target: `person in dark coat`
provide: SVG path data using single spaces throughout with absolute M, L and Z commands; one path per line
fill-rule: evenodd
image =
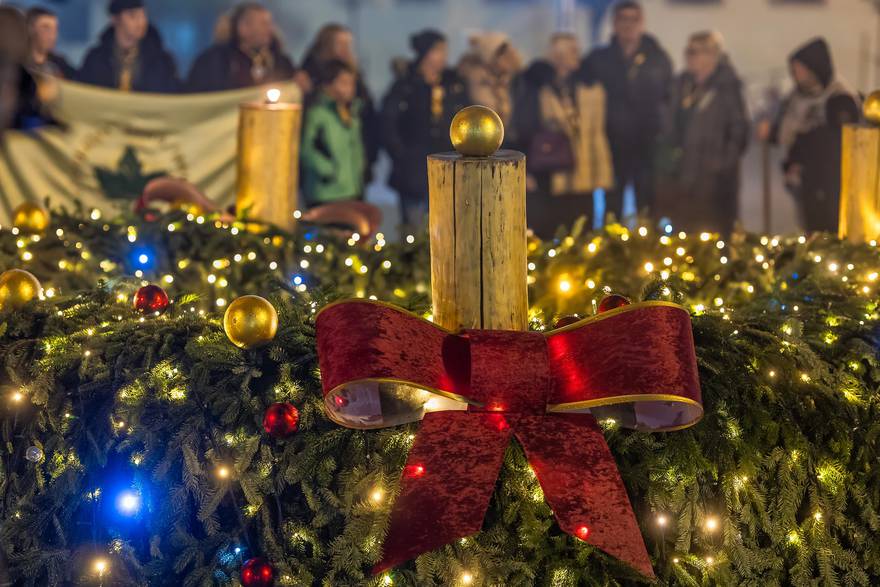
M 357 73 L 356 83 L 357 97 L 360 107 L 360 118 L 362 135 L 367 161 L 365 168 L 365 185 L 372 180 L 372 168 L 378 156 L 380 131 L 378 114 L 371 94 L 358 67 L 358 59 L 355 49 L 354 38 L 350 29 L 341 24 L 330 23 L 320 29 L 302 64 L 302 69 L 314 83 L 321 78 L 323 68 L 332 61 L 339 60 L 354 68 Z M 316 88 L 315 93 L 319 93 L 320 89 Z
M 673 73 L 671 59 L 656 39 L 644 32 L 644 13 L 640 4 L 632 0 L 622 0 L 612 8 L 614 34 L 609 45 L 594 50 L 582 61 L 581 74 L 589 84 L 596 80 L 604 86 L 607 96 L 606 129 L 611 148 L 616 179 L 615 188 L 606 192 L 606 213 L 611 212 L 622 218 L 623 194 L 628 184 L 633 183 L 638 209 L 654 209 L 654 183 L 653 162 L 656 142 L 662 126 L 663 113 L 668 102 Z
M 844 124 L 860 121 L 859 99 L 835 74 L 831 53 L 824 39 L 818 37 L 795 51 L 789 59 L 790 71 L 796 87 L 784 102 L 774 128 L 765 123 L 759 130 L 759 137 L 780 145 L 787 150 L 784 165 L 786 186 L 796 201 L 804 228 L 809 232 L 818 231 L 837 232 L 839 215 L 841 143 L 841 129 Z
M 58 19 L 56 14 L 50 10 L 42 7 L 32 7 L 27 11 L 26 16 L 29 44 L 29 55 L 26 65 L 32 72 L 38 75 L 49 75 L 72 80 L 75 76 L 75 70 L 62 55 L 55 52 L 58 35 Z
M 455 72 L 447 68 L 448 49 L 445 37 L 437 31 L 427 30 L 411 36 L 410 43 L 415 55 L 404 76 L 395 81 L 383 101 L 381 128 L 385 134 L 383 143 L 392 160 L 392 171 L 389 183 L 399 194 L 403 224 L 417 227 L 425 222 L 428 208 L 427 171 L 426 155 L 450 150 L 449 126 L 456 112 L 467 105 L 467 91 L 463 81 Z
M 285 54 L 276 33 L 271 12 L 259 3 L 245 2 L 234 7 L 229 20 L 229 38 L 221 40 L 198 56 L 191 69 L 186 88 L 191 92 L 206 92 L 227 90 L 255 86 L 274 82 L 293 81 L 296 71 L 293 61 Z
M 733 230 L 738 213 L 738 197 L 740 182 L 740 162 L 748 144 L 750 125 L 741 81 L 724 51 L 721 35 L 713 32 L 701 32 L 691 36 L 685 52 L 686 71 L 679 76 L 673 88 L 664 136 L 659 176 L 658 213 L 670 218 L 674 227 L 688 232 L 711 231 L 729 235 Z
M 112 0 L 109 5 L 111 24 L 101 35 L 99 43 L 88 52 L 77 76 L 79 81 L 89 84 L 126 91 L 161 93 L 176 93 L 180 88 L 175 60 L 164 47 L 159 32 L 149 23 L 143 0 Z

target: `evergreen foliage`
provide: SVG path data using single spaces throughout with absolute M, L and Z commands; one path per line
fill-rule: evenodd
M 560 532 L 519 447 L 510 446 L 482 532 L 419 558 L 387 575 L 369 577 L 369 567 L 377 560 L 397 481 L 418 424 L 367 432 L 340 428 L 324 416 L 314 344 L 314 313 L 331 298 L 369 295 L 427 314 L 430 267 L 425 234 L 401 245 L 340 240 L 305 226 L 296 238 L 246 225 L 225 226 L 176 212 L 149 223 L 133 217 L 103 221 L 76 210 L 55 212 L 50 230 L 38 241 L 0 230 L 0 269 L 19 267 L 33 271 L 55 295 L 0 317 L 0 421 L 3 443 L 0 461 L 0 584 L 236 585 L 242 561 L 264 555 L 276 566 L 279 585 L 461 585 L 468 573 L 476 585 L 630 585 L 640 580 L 627 566 Z M 828 236 L 776 239 L 739 234 L 728 244 L 710 235 L 663 235 L 615 226 L 589 233 L 581 225 L 552 242 L 530 242 L 532 327 L 549 329 L 560 314 L 590 314 L 606 288 L 636 298 L 681 300 L 692 309 L 705 408 L 704 420 L 685 431 L 649 434 L 603 423 L 662 585 L 870 585 L 880 583 L 880 470 L 878 464 L 880 393 L 877 294 L 880 259 L 876 247 L 844 244 Z M 280 329 L 273 343 L 259 350 L 239 350 L 222 333 L 222 304 L 243 293 L 267 296 L 279 311 Z M 167 289 L 176 302 L 164 316 L 140 316 L 129 305 L 136 272 Z M 265 434 L 260 423 L 267 405 L 288 400 L 300 410 L 299 432 L 281 441 Z M 133 491 L 142 500 L 135 516 L 121 515 L 117 501 L 121 491 Z M 26 458 L 30 446 L 44 453 L 37 463 Z M 94 561 L 107 561 L 101 574 Z

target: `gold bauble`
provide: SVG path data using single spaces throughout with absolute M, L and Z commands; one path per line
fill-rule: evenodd
M 0 311 L 10 309 L 14 310 L 19 309 L 32 300 L 39 297 L 43 291 L 40 283 L 34 275 L 27 271 L 19 269 L 11 269 L 0 274 Z
M 26 202 L 19 205 L 15 210 L 13 214 L 13 224 L 22 234 L 41 234 L 45 231 L 49 224 L 49 213 L 45 208 L 37 204 L 29 202 Z
M 867 96 L 864 102 L 863 111 L 865 118 L 870 122 L 876 124 L 880 124 L 880 90 L 876 90 Z
M 492 109 L 479 105 L 473 105 L 460 110 L 453 118 L 450 128 L 450 137 L 455 150 L 464 156 L 473 157 L 488 157 L 497 151 L 504 139 L 504 128 L 502 120 Z
M 227 336 L 232 343 L 242 348 L 252 348 L 266 343 L 272 340 L 277 332 L 278 324 L 278 316 L 276 310 L 269 301 L 261 297 L 252 295 L 247 295 L 238 298 L 229 305 L 224 316 L 224 329 Z

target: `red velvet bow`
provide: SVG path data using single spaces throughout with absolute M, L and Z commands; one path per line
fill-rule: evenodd
M 692 425 L 703 415 L 690 317 L 682 307 L 663 302 L 646 302 L 613 310 L 549 333 L 479 330 L 452 333 L 392 306 L 364 301 L 350 301 L 329 305 L 317 317 L 317 340 L 326 410 L 334 421 L 351 428 L 378 428 L 424 419 L 408 457 L 377 572 L 480 530 L 511 434 L 521 443 L 561 529 L 624 561 L 648 577 L 655 576 L 625 488 L 597 420 L 613 419 L 617 425 L 646 430 L 674 430 Z

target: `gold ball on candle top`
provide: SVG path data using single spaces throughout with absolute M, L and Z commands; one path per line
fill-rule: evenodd
M 497 151 L 504 139 L 504 128 L 503 123 L 498 114 L 488 107 L 477 105 L 473 105 L 460 110 L 453 118 L 450 128 L 450 136 L 452 144 L 456 151 L 465 156 L 472 157 L 488 157 Z
M 239 347 L 249 349 L 267 343 L 273 339 L 277 331 L 278 325 L 278 316 L 276 310 L 269 301 L 259 296 L 247 295 L 238 298 L 229 305 L 225 313 L 223 323 L 225 332 L 232 343 Z
M 27 271 L 19 269 L 11 269 L 0 274 L 0 311 L 10 309 L 14 310 L 19 309 L 32 300 L 39 297 L 42 293 L 42 288 L 40 282 L 34 275 Z
M 864 102 L 863 111 L 865 118 L 870 122 L 874 124 L 880 124 L 880 90 L 876 90 L 868 95 Z
M 30 202 L 24 202 L 15 209 L 13 216 L 13 224 L 17 229 L 24 234 L 42 234 L 48 226 L 49 222 L 49 213 L 44 207 L 38 204 Z

